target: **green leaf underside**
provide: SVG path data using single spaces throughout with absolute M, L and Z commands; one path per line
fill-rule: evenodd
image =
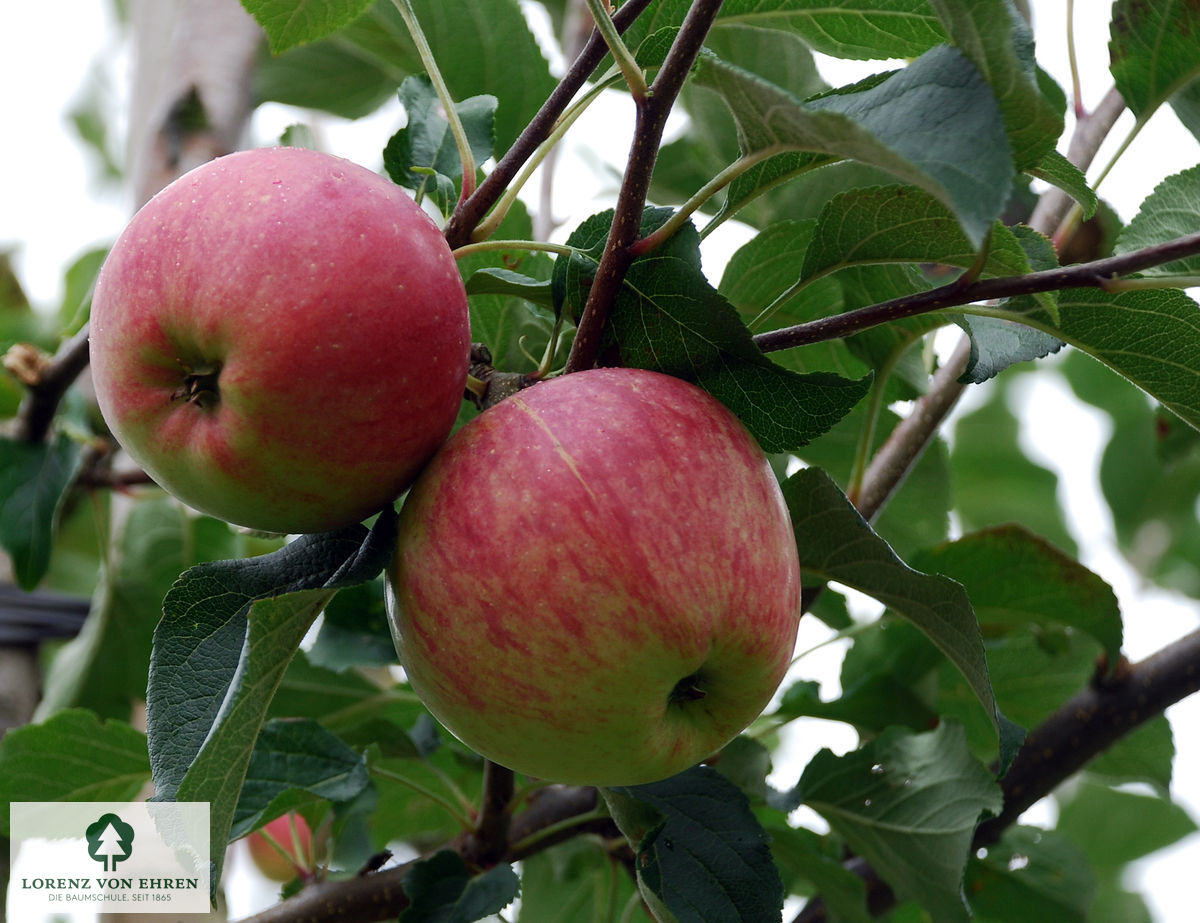
M 83 709 L 70 709 L 58 713 L 42 723 L 12 729 L 0 739 L 0 793 L 7 804 L 16 801 L 127 801 L 135 798 L 151 776 L 145 734 L 118 720 L 101 721 L 95 714 Z M 8 835 L 9 816 L 7 811 L 0 814 L 0 835 Z
M 315 41 L 336 32 L 362 15 L 372 5 L 372 0 L 255 0 L 242 0 L 242 5 L 251 13 L 267 35 L 272 51 L 277 54 L 295 46 Z
M 1054 148 L 1064 128 L 1064 115 L 1042 94 L 1034 60 L 1032 32 L 1011 0 L 931 0 L 952 41 L 984 76 L 999 102 L 1012 148 L 1014 165 L 1019 171 L 1035 165 Z
M 314 721 L 273 719 L 263 724 L 249 762 L 230 835 L 235 840 L 283 813 L 283 809 L 271 810 L 273 804 L 280 796 L 297 789 L 335 803 L 349 802 L 370 786 L 371 782 L 364 757 Z
M 1056 186 L 1072 197 L 1082 208 L 1084 221 L 1094 217 L 1099 201 L 1098 197 L 1087 181 L 1085 175 L 1063 155 L 1053 150 L 1047 152 L 1035 165 L 1026 169 L 1030 175 Z
M 961 308 L 964 313 L 985 313 L 1024 323 L 1057 337 L 1093 356 L 1161 402 L 1193 427 L 1200 429 L 1200 307 L 1180 289 L 1140 290 L 1112 293 L 1097 289 L 1071 289 L 1058 293 L 1059 324 L 1028 299 L 1015 299 L 1002 309 Z
M 25 590 L 33 590 L 49 568 L 56 522 L 68 489 L 81 463 L 82 446 L 61 432 L 47 442 L 27 443 L 0 437 L 0 544 L 11 558 L 18 585 Z
M 215 868 L 219 871 L 248 761 L 274 691 L 310 625 L 338 588 L 358 584 L 381 572 L 395 541 L 395 514 L 382 514 L 370 532 L 360 525 L 335 532 L 304 536 L 274 553 L 253 558 L 198 565 L 182 575 L 163 601 L 164 616 L 155 632 L 147 692 L 147 722 L 151 760 L 158 797 L 169 800 L 209 800 Z
M 406 79 L 399 89 L 399 97 L 408 115 L 408 124 L 390 138 L 384 150 L 384 165 L 393 182 L 415 191 L 418 195 L 432 198 L 445 215 L 457 200 L 457 185 L 462 181 L 462 161 L 440 101 L 429 78 L 423 75 Z M 494 121 L 498 100 L 492 95 L 479 95 L 454 104 L 465 132 L 476 166 L 492 156 L 494 144 Z
M 1093 636 L 1105 649 L 1111 663 L 1116 663 L 1122 646 L 1123 630 L 1119 605 L 1111 587 L 1091 571 L 1043 539 L 1016 525 L 1008 525 L 973 533 L 955 541 L 921 553 L 912 559 L 913 566 L 923 571 L 946 575 L 965 586 L 979 622 L 984 627 L 1007 629 L 1049 623 L 1072 627 Z
M 790 513 L 797 540 L 802 572 L 809 577 L 835 581 L 877 599 L 921 629 L 959 669 L 1001 733 L 1001 752 L 1006 758 L 1016 751 L 1015 731 L 1002 718 L 993 696 L 979 626 L 964 587 L 946 577 L 920 573 L 906 566 L 861 517 L 834 482 L 822 470 L 807 467 L 783 483 L 783 491 Z
M 707 923 L 714 920 L 777 921 L 783 902 L 783 885 L 771 855 L 766 834 L 751 810 L 745 795 L 726 778 L 707 766 L 697 766 L 662 782 L 609 789 L 605 793 L 619 826 L 635 848 L 639 885 L 647 899 L 667 909 L 679 923 Z
M 916 900 L 938 921 L 966 921 L 969 915 L 962 894 L 963 874 L 976 824 L 985 815 L 998 813 L 1004 801 L 991 773 L 971 755 L 961 726 L 948 721 L 932 731 L 919 734 L 900 728 L 890 728 L 866 746 L 840 757 L 823 749 L 807 765 L 795 789 L 779 797 L 781 807 L 805 804 L 821 814 L 856 853 L 867 859 L 903 900 Z
M 405 874 L 403 880 L 404 891 L 412 903 L 399 915 L 399 923 L 425 923 L 432 920 L 438 923 L 471 923 L 501 911 L 516 898 L 520 887 L 520 880 L 510 865 L 498 865 L 479 875 L 473 875 L 459 855 L 451 850 L 442 850 L 427 858 L 415 862 Z
M 1085 923 L 1097 889 L 1096 878 L 1085 856 L 1070 839 L 1054 832 L 1031 827 L 1018 826 L 1007 831 L 1000 842 L 989 847 L 984 858 L 973 858 L 967 870 L 967 891 L 975 916 L 988 920 L 1052 919 L 1058 923 Z
M 868 392 L 869 376 L 854 382 L 826 372 L 798 374 L 772 362 L 756 346 L 736 310 L 706 280 L 700 268 L 699 237 L 690 223 L 663 245 L 633 263 L 625 277 L 606 330 L 606 348 L 617 353 L 621 365 L 652 369 L 694 382 L 734 411 L 768 453 L 800 447 L 828 430 Z M 557 302 L 567 311 L 582 305 L 612 220 L 611 210 L 587 219 L 567 241 L 581 252 L 556 262 L 553 283 Z M 641 232 L 649 233 L 669 217 L 671 209 L 646 209 Z
M 834 160 L 851 159 L 880 167 L 900 179 L 925 189 L 948 206 L 973 245 L 978 247 L 1006 204 L 1012 181 L 1013 166 L 1003 122 L 993 94 L 972 63 L 953 47 L 937 46 L 900 71 L 803 102 L 786 91 L 711 56 L 702 56 L 696 80 L 725 99 L 736 121 L 741 153 L 772 153 L 786 155 L 765 177 L 766 163 L 731 186 L 725 212 L 750 199 L 767 185 Z

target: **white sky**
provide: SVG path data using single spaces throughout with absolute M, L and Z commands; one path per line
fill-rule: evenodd
M 92 163 L 71 134 L 63 113 L 99 73 L 114 83 L 96 85 L 101 92 L 126 96 L 127 51 L 113 40 L 105 2 L 71 4 L 69 28 L 64 26 L 64 11 L 49 3 L 7 3 L 0 41 L 0 79 L 8 128 L 0 153 L 0 249 L 16 246 L 18 271 L 36 305 L 54 307 L 61 296 L 61 271 L 86 248 L 111 242 L 130 215 L 127 193 L 97 187 Z M 1082 550 L 1080 559 L 1115 587 L 1126 619 L 1126 651 L 1135 661 L 1196 627 L 1200 605 L 1142 585 L 1114 548 L 1112 525 L 1097 486 L 1097 454 L 1108 431 L 1104 416 L 1081 405 L 1051 377 L 1039 376 L 1028 396 L 1026 445 L 1039 460 L 1060 473 L 1061 492 Z M 615 189 L 597 183 L 592 167 L 598 157 L 615 165 L 622 161 L 624 141 L 614 141 L 614 125 L 629 124 L 629 108 L 624 98 L 614 98 L 584 120 L 568 148 L 556 194 L 556 211 L 574 221 L 611 204 Z M 1200 162 L 1200 146 L 1169 112 L 1162 112 L 1140 136 L 1099 190 L 1126 220 L 1163 177 Z M 1200 836 L 1195 836 L 1141 864 L 1135 884 L 1145 890 L 1161 923 L 1196 919 L 1189 883 L 1200 864 Z M 1106 4 L 1077 2 L 1077 42 L 1085 106 L 1095 105 L 1108 88 Z M 1192 697 L 1169 711 L 1176 730 L 1175 796 L 1200 820 L 1200 697 Z M 380 117 L 348 125 L 332 119 L 325 124 L 331 150 L 373 167 L 379 163 L 379 152 L 398 120 L 394 107 Z M 1065 44 L 1065 0 L 1033 0 L 1040 63 L 1069 91 Z M 800 767 L 820 746 L 842 751 L 854 746 L 854 736 L 844 726 L 813 721 L 793 742 L 791 763 Z M 841 650 L 832 647 L 801 662 L 800 673 L 835 688 Z M 745 237 L 734 225 L 705 245 L 706 270 L 718 276 L 720 260 Z M 268 107 L 258 116 L 255 142 L 268 143 L 295 117 L 280 107 Z M 862 65 L 824 60 L 823 71 L 831 82 L 847 82 L 862 74 Z M 1095 163 L 1103 166 L 1133 121 L 1126 113 Z M 816 619 L 805 619 L 799 647 L 802 651 L 826 635 Z M 101 54 L 118 65 L 94 72 L 92 64 Z M 1035 809 L 1031 818 L 1048 817 L 1044 809 Z

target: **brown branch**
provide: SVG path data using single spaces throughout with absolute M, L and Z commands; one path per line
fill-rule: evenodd
M 1048 794 L 1123 737 L 1178 702 L 1200 690 L 1200 629 L 1170 644 L 1137 664 L 1121 663 L 1111 678 L 1107 674 L 1107 664 L 1102 662 L 1091 684 L 1066 702 L 1029 733 L 1014 762 L 1000 782 L 1005 801 L 1002 813 L 977 827 L 971 849 L 993 845 L 1024 811 Z M 858 857 L 845 865 L 866 881 L 871 913 L 879 914 L 894 906 L 895 896 L 871 866 Z M 804 907 L 794 923 L 817 923 L 826 919 L 825 904 L 817 897 Z
M 1015 276 L 983 279 L 964 284 L 957 282 L 809 322 L 756 335 L 754 341 L 765 353 L 848 336 L 885 323 L 930 312 L 973 303 L 1079 287 L 1103 288 L 1125 275 L 1200 253 L 1200 233 L 1194 233 L 1163 243 L 1104 259 Z
M 590 38 L 567 72 L 538 112 L 472 195 L 458 204 L 447 223 L 444 234 L 451 248 L 455 249 L 469 242 L 473 231 L 543 141 L 549 137 L 556 123 L 575 95 L 608 53 L 607 45 L 594 29 Z M 612 17 L 619 32 L 625 31 L 653 0 L 628 0 Z
M 461 852 L 470 866 L 487 867 L 495 864 L 506 853 L 509 842 L 512 802 L 514 791 L 514 771 L 487 759 L 484 765 L 481 805 L 475 828 L 464 839 Z
M 18 412 L 13 434 L 15 439 L 26 442 L 42 442 L 48 434 L 61 399 L 88 364 L 88 328 L 86 324 L 81 330 L 62 344 L 55 356 L 37 370 L 36 374 L 27 382 L 27 393 Z
M 636 100 L 637 112 L 634 135 L 608 238 L 594 277 L 565 369 L 570 372 L 591 368 L 597 360 L 603 332 L 616 297 L 634 257 L 631 246 L 639 236 L 641 221 L 652 174 L 667 119 L 686 78 L 722 5 L 723 0 L 695 0 L 690 9 L 646 97 Z

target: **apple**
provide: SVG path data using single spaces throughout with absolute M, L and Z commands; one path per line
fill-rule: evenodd
M 139 210 L 110 251 L 98 278 L 91 315 L 91 363 L 99 408 L 116 439 L 158 484 L 197 510 L 252 528 L 279 533 L 321 532 L 356 523 L 389 503 L 405 490 L 451 430 L 462 398 L 469 360 L 468 305 L 456 262 L 436 225 L 402 189 L 375 173 L 341 158 L 305 149 L 273 148 L 236 152 L 200 166 L 169 185 Z
M 249 854 L 257 869 L 270 881 L 287 882 L 312 872 L 318 858 L 314 853 L 312 832 L 302 815 L 292 813 L 278 817 L 264 825 L 261 829 L 250 834 L 246 839 Z M 265 831 L 288 855 L 283 855 L 260 831 Z
M 524 774 L 553 782 L 601 785 L 637 784 L 665 778 L 707 758 L 744 729 L 766 706 L 790 664 L 800 615 L 800 581 L 795 538 L 777 481 L 757 443 L 730 411 L 696 386 L 659 373 L 613 367 L 570 374 L 520 391 L 473 419 L 447 442 L 414 485 L 401 512 L 398 551 L 388 574 L 389 618 L 401 663 L 416 693 L 438 720 L 475 752 Z

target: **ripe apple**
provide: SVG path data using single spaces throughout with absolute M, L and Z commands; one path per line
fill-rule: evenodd
M 91 361 L 99 408 L 117 440 L 160 485 L 194 508 L 244 526 L 283 533 L 322 532 L 360 521 L 396 498 L 445 439 L 458 413 L 470 359 L 467 300 L 456 263 L 435 223 L 399 188 L 385 178 L 343 159 L 305 149 L 275 148 L 237 152 L 202 165 L 174 182 L 141 208 L 116 242 L 98 277 L 91 317 Z
M 389 573 L 389 614 L 400 660 L 415 691 L 445 726 L 476 752 L 527 775 L 558 782 L 603 785 L 643 783 L 673 775 L 713 754 L 759 714 L 781 681 L 793 652 L 800 613 L 799 568 L 794 536 L 777 481 L 755 440 L 726 408 L 692 384 L 657 373 L 630 369 L 598 369 L 567 375 L 517 393 L 478 416 L 450 439 L 419 478 L 402 508 L 397 556 Z
M 262 828 L 291 858 L 286 857 L 258 831 L 251 833 L 246 839 L 249 854 L 257 869 L 269 880 L 281 882 L 291 881 L 298 876 L 311 873 L 319 858 L 314 854 L 312 832 L 304 818 L 298 814 L 286 814 L 267 823 Z

